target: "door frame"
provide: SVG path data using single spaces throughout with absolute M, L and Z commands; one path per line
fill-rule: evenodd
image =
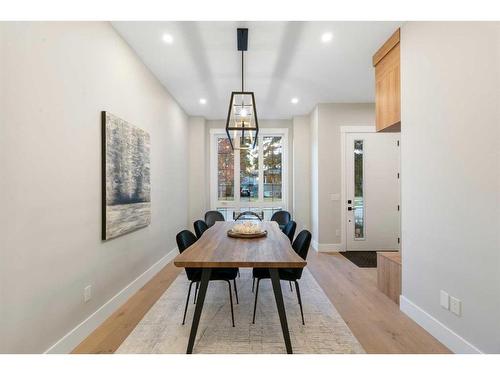
M 341 138 L 341 206 L 341 247 L 341 251 L 347 251 L 347 238 L 346 233 L 347 229 L 346 224 L 347 198 L 346 160 L 345 156 L 346 146 L 346 138 L 347 134 L 352 133 L 376 133 L 376 127 L 371 125 L 365 126 L 360 125 L 360 126 L 340 126 Z

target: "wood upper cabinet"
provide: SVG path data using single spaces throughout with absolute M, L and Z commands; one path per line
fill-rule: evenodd
M 373 65 L 375 69 L 376 95 L 375 94 L 376 116 L 376 127 L 377 131 L 388 131 L 399 132 L 401 123 L 400 102 L 400 30 L 398 29 L 373 56 Z

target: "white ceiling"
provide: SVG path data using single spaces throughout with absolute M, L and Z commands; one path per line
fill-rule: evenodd
M 258 117 L 262 119 L 280 119 L 309 113 L 317 103 L 338 102 L 374 102 L 374 72 L 371 63 L 372 55 L 402 22 L 112 22 L 113 26 L 175 98 L 189 115 L 203 116 L 209 119 L 221 119 L 226 118 L 231 91 L 239 91 L 241 87 L 241 55 L 236 46 L 236 28 L 249 27 L 248 50 L 245 54 L 245 89 L 255 92 Z M 331 32 L 334 38 L 328 43 L 322 43 L 321 37 L 324 32 Z M 171 44 L 165 43 L 162 38 L 166 32 L 174 38 Z M 296 105 L 290 102 L 294 96 L 300 100 Z M 200 104 L 200 98 L 206 98 L 206 104 Z

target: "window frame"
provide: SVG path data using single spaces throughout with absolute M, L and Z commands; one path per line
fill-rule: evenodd
M 210 129 L 210 147 L 209 151 L 210 163 L 210 169 L 209 173 L 210 179 L 210 206 L 213 211 L 219 207 L 236 209 L 239 210 L 242 208 L 252 208 L 256 209 L 265 208 L 276 208 L 281 207 L 286 210 L 288 209 L 288 192 L 289 188 L 288 169 L 288 149 L 289 145 L 288 136 L 288 128 L 260 128 L 258 136 L 258 156 L 259 174 L 258 197 L 257 201 L 249 202 L 240 200 L 240 152 L 234 152 L 234 165 L 235 169 L 234 174 L 234 200 L 219 200 L 217 182 L 218 182 L 217 157 L 217 139 L 221 137 L 228 138 L 225 129 Z M 264 137 L 270 136 L 278 136 L 282 137 L 282 197 L 281 201 L 275 202 L 264 201 L 264 170 L 262 142 Z

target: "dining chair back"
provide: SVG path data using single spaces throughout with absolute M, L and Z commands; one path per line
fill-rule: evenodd
M 181 254 L 184 251 L 196 242 L 197 240 L 196 236 L 188 230 L 183 230 L 176 235 L 176 240 L 178 249 Z M 188 280 L 192 281 L 198 279 L 201 274 L 202 269 L 196 268 L 185 268 Z
M 193 224 L 196 235 L 197 238 L 199 239 L 202 235 L 208 228 L 208 226 L 205 221 L 201 220 L 198 220 L 193 223 Z
M 294 250 L 302 259 L 306 260 L 310 245 L 312 236 L 308 230 L 302 230 L 297 236 L 295 240 L 293 241 L 292 246 Z M 296 279 L 300 279 L 302 274 L 303 268 L 298 268 L 293 269 Z
M 296 226 L 297 226 L 295 221 L 292 220 L 288 222 L 283 229 L 283 233 L 289 238 L 291 244 L 293 241 L 294 235 L 296 230 Z
M 273 214 L 271 218 L 271 221 L 276 221 L 282 230 L 286 224 L 291 220 L 291 216 L 289 212 L 287 211 L 281 210 L 274 213 Z
M 218 211 L 207 211 L 205 215 L 205 223 L 206 223 L 208 227 L 210 227 L 214 225 L 216 221 L 225 221 L 225 219 L 223 215 Z

